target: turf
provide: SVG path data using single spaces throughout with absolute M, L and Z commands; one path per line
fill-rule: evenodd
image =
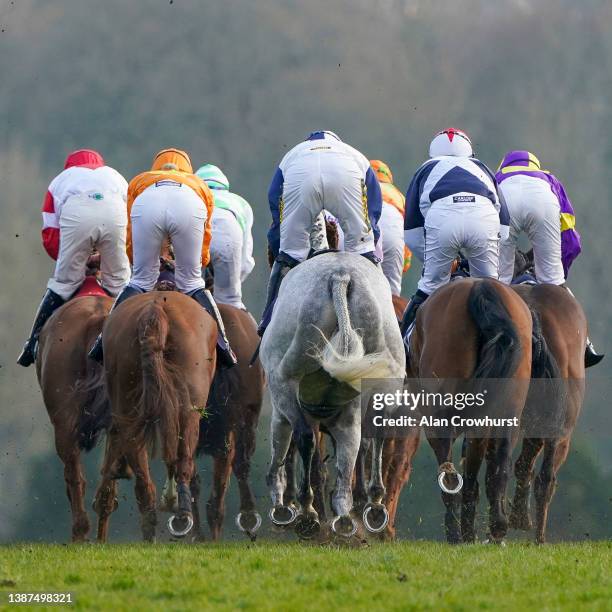
M 8 591 L 72 591 L 76 608 L 107 610 L 187 610 L 206 609 L 229 610 L 331 610 L 463 610 L 486 609 L 505 610 L 612 609 L 612 542 L 538 546 L 518 543 L 510 544 L 505 548 L 483 545 L 453 547 L 429 542 L 408 542 L 378 545 L 356 549 L 259 542 L 251 544 L 78 545 L 19 545 L 0 547 L 0 576 L 1 606 L 6 605 Z

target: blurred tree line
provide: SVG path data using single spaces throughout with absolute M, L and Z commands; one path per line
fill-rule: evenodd
M 245 285 L 245 302 L 256 316 L 261 312 L 267 276 L 265 235 L 269 223 L 266 190 L 276 165 L 284 152 L 314 129 L 331 129 L 372 158 L 387 160 L 402 191 L 426 155 L 431 134 L 452 124 L 471 134 L 478 156 L 494 168 L 509 148 L 530 148 L 564 183 L 575 206 L 585 249 L 571 271 L 570 284 L 587 311 L 593 338 L 604 353 L 611 345 L 611 277 L 607 270 L 612 224 L 610 205 L 612 147 L 608 132 L 612 117 L 612 5 L 604 0 L 502 0 L 498 2 L 425 0 L 223 0 L 143 0 L 127 3 L 117 0 L 3 0 L 0 4 L 0 160 L 2 291 L 0 295 L 0 394 L 2 410 L 0 474 L 0 540 L 35 538 L 64 539 L 68 516 L 59 463 L 52 452 L 52 433 L 32 368 L 25 370 L 13 365 L 53 266 L 40 245 L 40 203 L 49 180 L 62 169 L 65 155 L 75 147 L 93 147 L 128 178 L 148 167 L 157 149 L 173 145 L 189 150 L 195 166 L 208 161 L 223 167 L 235 191 L 247 198 L 254 208 L 257 268 Z M 584 427 L 561 478 L 550 529 L 555 538 L 610 537 L 610 435 L 605 394 L 585 406 L 584 424 L 594 415 L 608 427 Z M 400 524 L 415 537 L 440 537 L 441 507 L 431 469 L 431 452 L 424 445 L 401 511 Z M 268 450 L 265 441 L 259 445 L 255 476 L 265 508 L 264 473 Z M 404 293 L 410 295 L 420 272 L 417 265 L 405 278 Z M 610 384 L 608 359 L 591 374 Z M 117 528 L 127 537 L 135 532 L 126 515 Z M 96 481 L 96 457 L 90 460 L 90 480 Z M 260 438 L 268 437 L 263 422 Z

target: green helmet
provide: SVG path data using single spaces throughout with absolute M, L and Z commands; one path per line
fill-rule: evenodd
M 217 166 L 210 164 L 205 164 L 196 171 L 196 175 L 205 181 L 210 189 L 229 190 L 229 181 L 225 174 Z

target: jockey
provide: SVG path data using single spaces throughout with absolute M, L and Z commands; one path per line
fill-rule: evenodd
M 539 159 L 530 152 L 518 150 L 507 153 L 500 164 L 496 177 L 510 213 L 510 233 L 508 239 L 502 242 L 500 250 L 500 280 L 508 284 L 512 281 L 516 245 L 519 234 L 524 231 L 531 241 L 533 248 L 536 281 L 540 283 L 547 283 L 566 287 L 565 283 L 572 263 L 581 251 L 581 239 L 575 228 L 574 210 L 561 182 L 547 170 L 542 170 Z M 600 362 L 604 355 L 598 355 L 588 338 L 584 364 L 589 367 Z
M 32 330 L 17 363 L 26 367 L 34 362 L 38 337 L 43 326 L 54 311 L 68 300 L 79 288 L 85 279 L 87 262 L 94 248 L 101 254 L 101 285 L 111 295 L 116 297 L 129 280 L 129 263 L 125 250 L 127 218 L 125 206 L 127 191 L 127 181 L 115 170 L 105 165 L 102 155 L 92 150 L 82 149 L 72 153 L 66 158 L 64 169 L 50 184 L 42 208 L 43 222 L 42 239 L 45 250 L 57 262 L 53 277 L 48 281 L 46 293 L 36 315 Z
M 253 222 L 253 214 L 250 204 L 240 196 L 229 191 L 229 181 L 223 172 L 217 167 L 211 164 L 206 164 L 197 170 L 196 175 L 206 182 L 214 197 L 214 208 L 212 216 L 212 237 L 210 249 L 211 264 L 214 272 L 214 294 L 217 302 L 231 305 L 242 310 L 246 310 L 242 300 L 242 291 L 241 284 L 254 269 L 252 228 Z
M 157 281 L 159 273 L 159 257 L 164 240 L 169 236 L 175 255 L 175 281 L 177 289 L 195 299 L 216 321 L 219 330 L 217 353 L 222 364 L 229 367 L 237 362 L 228 342 L 222 321 L 212 295 L 205 288 L 205 283 L 201 275 L 201 268 L 207 265 L 210 259 L 211 221 L 213 206 L 213 197 L 207 185 L 194 174 L 189 156 L 183 151 L 176 149 L 164 149 L 155 156 L 151 170 L 138 175 L 129 183 L 127 205 L 131 222 L 128 226 L 127 241 L 128 256 L 133 263 L 133 272 L 129 283 L 115 301 L 113 309 L 130 297 L 152 290 Z M 102 360 L 102 335 L 100 335 L 88 355 L 98 361 Z
M 493 174 L 486 165 L 474 157 L 470 139 L 463 131 L 450 128 L 438 133 L 431 142 L 429 151 L 430 159 L 421 166 L 413 178 L 407 192 L 404 232 L 406 242 L 413 252 L 424 264 L 423 273 L 416 292 L 404 314 L 401 330 L 406 338 L 415 319 L 418 308 L 432 292 L 449 282 L 452 263 L 460 251 L 468 260 L 472 278 L 498 278 L 498 252 L 500 236 L 507 237 L 509 221 L 508 211 Z
M 393 183 L 393 178 L 390 168 L 381 160 L 371 160 L 370 164 L 375 172 L 381 188 L 383 204 L 379 225 L 382 237 L 382 251 L 383 255 L 381 264 L 383 272 L 389 282 L 392 294 L 400 296 L 402 276 L 410 267 L 411 261 L 411 250 L 404 244 L 403 227 L 403 222 L 405 210 L 405 198 Z
M 273 307 L 282 279 L 288 270 L 306 259 L 310 249 L 310 232 L 319 214 L 325 209 L 337 218 L 344 234 L 344 250 L 362 255 L 377 264 L 379 259 L 374 255 L 375 245 L 379 238 L 378 221 L 381 213 L 382 201 L 379 183 L 365 156 L 344 142 L 331 131 L 317 131 L 292 149 L 284 156 L 271 182 L 268 196 L 273 222 L 268 234 L 269 245 L 275 259 L 268 286 L 267 303 L 257 332 L 262 336 L 272 314 Z

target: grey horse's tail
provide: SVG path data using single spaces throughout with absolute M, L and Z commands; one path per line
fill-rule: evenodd
M 325 345 L 319 356 L 322 368 L 332 377 L 351 386 L 360 391 L 362 378 L 387 378 L 393 375 L 389 366 L 390 360 L 387 349 L 382 352 L 366 354 L 361 337 L 351 325 L 350 315 L 347 297 L 351 281 L 350 274 L 337 272 L 330 277 L 330 292 L 339 328 L 329 340 L 322 333 Z

